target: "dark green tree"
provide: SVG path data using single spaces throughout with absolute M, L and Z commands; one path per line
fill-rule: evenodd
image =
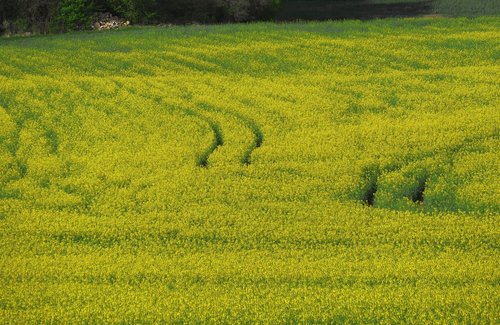
M 90 26 L 91 20 L 92 10 L 93 12 L 92 3 L 88 0 L 60 0 L 57 9 L 57 14 L 54 20 L 52 25 L 61 30 L 80 30 L 88 28 Z

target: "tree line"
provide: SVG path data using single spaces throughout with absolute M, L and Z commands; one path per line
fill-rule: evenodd
M 34 32 L 38 33 L 59 32 L 73 30 L 81 30 L 90 28 L 93 17 L 97 13 L 108 12 L 136 24 L 169 23 L 190 23 L 195 22 L 204 23 L 241 22 L 271 18 L 274 11 L 282 0 L 0 0 L 0 33 Z

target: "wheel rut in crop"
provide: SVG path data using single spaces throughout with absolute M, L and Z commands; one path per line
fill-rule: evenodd
M 238 112 L 222 109 L 205 102 L 198 102 L 194 109 L 182 107 L 175 105 L 168 104 L 163 96 L 159 95 L 155 96 L 146 96 L 138 90 L 123 83 L 115 80 L 115 84 L 120 88 L 124 88 L 128 91 L 145 99 L 155 102 L 157 105 L 169 107 L 173 111 L 177 111 L 181 114 L 191 117 L 202 122 L 210 128 L 213 135 L 213 140 L 207 149 L 198 154 L 195 162 L 197 166 L 205 168 L 211 167 L 209 161 L 213 153 L 219 148 L 225 145 L 226 141 L 224 137 L 224 133 L 223 128 L 216 118 L 210 117 L 210 113 L 216 116 L 228 117 L 243 125 L 253 133 L 253 139 L 243 152 L 238 161 L 244 165 L 248 165 L 252 163 L 251 156 L 256 149 L 262 146 L 264 139 L 264 135 L 259 125 L 252 119 Z M 192 95 L 189 90 L 183 89 L 183 99 L 192 103 Z M 164 91 L 161 85 L 156 84 L 149 82 L 148 86 L 154 89 L 160 93 Z
M 250 130 L 252 134 L 253 139 L 251 143 L 247 147 L 244 151 L 240 159 L 240 164 L 247 165 L 251 164 L 251 157 L 254 151 L 262 146 L 264 139 L 264 135 L 259 125 L 252 119 L 238 112 L 227 110 L 221 109 L 207 103 L 199 103 L 198 107 L 205 111 L 209 111 L 214 113 L 223 115 L 228 116 L 236 120 Z
M 498 131 L 493 133 L 484 135 L 465 138 L 459 143 L 431 152 L 426 153 L 417 157 L 409 158 L 407 162 L 402 164 L 386 166 L 379 166 L 373 165 L 365 167 L 360 174 L 360 184 L 357 191 L 358 195 L 357 200 L 367 206 L 372 207 L 383 207 L 393 209 L 392 204 L 398 206 L 397 200 L 406 199 L 414 204 L 413 208 L 421 209 L 425 203 L 426 199 L 426 190 L 433 184 L 429 184 L 431 179 L 443 177 L 449 172 L 445 165 L 452 166 L 460 153 L 466 151 L 475 150 L 476 146 L 485 140 L 498 138 Z M 398 183 L 394 183 L 389 186 L 397 186 L 406 187 L 406 193 L 403 191 L 396 194 L 389 200 L 387 194 L 387 185 L 383 180 L 387 173 L 399 173 L 403 172 L 403 180 Z M 442 156 L 442 163 L 432 166 L 424 167 L 423 171 L 418 172 L 407 168 L 411 165 L 424 161 L 428 158 Z M 377 195 L 381 195 L 377 202 Z
M 254 136 L 254 140 L 253 145 L 249 146 L 242 159 L 242 163 L 247 164 L 247 165 L 251 163 L 251 156 L 254 150 L 261 147 L 264 140 L 264 135 L 260 128 L 255 121 L 249 118 L 233 112 L 234 115 L 239 117 L 252 132 Z
M 213 134 L 213 140 L 210 146 L 198 156 L 196 162 L 199 167 L 208 168 L 208 160 L 211 154 L 220 146 L 224 145 L 224 136 L 222 131 L 220 125 L 213 120 L 207 117 L 200 114 L 193 110 L 185 110 L 187 115 L 195 117 L 200 120 L 204 121 L 210 128 Z
M 418 180 L 418 184 L 411 196 L 410 199 L 415 203 L 422 204 L 424 201 L 424 194 L 426 186 L 427 178 L 423 178 Z
M 378 168 L 374 167 L 367 167 L 363 172 L 364 186 L 361 191 L 361 200 L 365 205 L 369 206 L 373 206 L 375 202 L 375 195 L 379 186 L 377 186 L 379 174 L 380 172 Z
M 359 199 L 364 206 L 381 208 L 398 209 L 406 207 L 405 198 L 413 203 L 413 206 L 408 206 L 409 209 L 418 208 L 422 208 L 425 197 L 425 192 L 429 175 L 427 171 L 421 176 L 412 175 L 412 171 L 401 172 L 406 165 L 395 168 L 389 168 L 383 169 L 379 167 L 368 167 L 363 171 Z M 401 173 L 401 179 L 392 184 L 389 177 L 389 184 L 383 176 L 392 172 Z M 435 174 L 439 174 L 438 170 L 428 170 Z
M 373 206 L 375 201 L 375 194 L 377 190 L 377 186 L 375 182 L 369 184 L 367 190 L 364 194 L 362 199 L 365 204 L 369 206 Z

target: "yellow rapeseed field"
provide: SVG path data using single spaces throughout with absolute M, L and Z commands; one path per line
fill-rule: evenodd
M 471 19 L 422 18 L 314 23 L 132 28 L 121 31 L 0 39 L 0 323 L 170 323 L 174 322 L 273 323 L 498 323 L 500 319 L 500 156 L 500 20 L 497 16 Z

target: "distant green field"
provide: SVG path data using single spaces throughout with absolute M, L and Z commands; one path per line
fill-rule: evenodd
M 500 15 L 500 2 L 493 0 L 433 0 L 433 7 L 435 12 L 443 15 L 452 16 L 465 16 L 496 15 Z
M 278 20 L 298 20 L 353 19 L 371 19 L 393 17 L 407 17 L 430 16 L 436 15 L 441 16 L 454 17 L 496 16 L 500 15 L 500 1 L 490 0 L 283 0 L 283 6 L 278 10 L 277 17 Z
M 499 174 L 500 124 L 500 18 L 431 18 L 291 24 L 262 24 L 158 28 L 154 27 L 24 38 L 0 39 L 0 289 L 0 323 L 93 323 L 224 322 L 301 323 L 305 322 L 392 323 L 498 323 L 500 306 L 500 189 Z

